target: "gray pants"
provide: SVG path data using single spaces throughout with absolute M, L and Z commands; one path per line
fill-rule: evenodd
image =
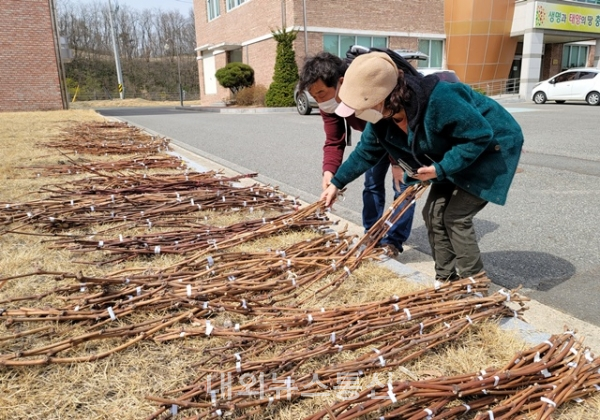
M 488 202 L 467 192 L 451 183 L 432 183 L 423 211 L 423 215 L 433 256 L 435 263 L 436 279 L 450 280 L 472 276 L 483 272 L 483 264 L 480 253 L 473 224 L 473 218 Z

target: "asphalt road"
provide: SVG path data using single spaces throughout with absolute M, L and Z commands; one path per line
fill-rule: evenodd
M 600 195 L 597 190 L 600 179 L 600 108 L 581 104 L 552 104 L 539 105 L 523 102 L 505 102 L 504 106 L 511 112 L 521 125 L 525 134 L 525 144 L 520 166 L 505 206 L 489 205 L 478 215 L 475 222 L 486 270 L 496 285 L 511 288 L 522 285 L 526 294 L 537 301 L 600 327 L 600 225 L 599 221 Z M 283 191 L 309 202 L 316 201 L 320 193 L 321 149 L 324 137 L 320 115 L 301 116 L 294 112 L 230 114 L 185 111 L 172 108 L 153 108 L 137 109 L 119 108 L 98 110 L 105 116 L 114 116 L 168 137 L 178 144 L 221 165 L 243 173 L 257 172 L 261 182 L 279 186 Z M 362 180 L 358 180 L 349 186 L 345 201 L 335 205 L 335 213 L 360 225 Z M 417 258 L 430 258 L 430 251 L 420 212 L 421 199 L 417 206 L 417 215 L 408 245 L 421 252 Z

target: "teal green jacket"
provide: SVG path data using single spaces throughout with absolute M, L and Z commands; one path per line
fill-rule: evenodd
M 487 201 L 502 205 L 506 202 L 507 194 L 517 168 L 524 140 L 521 128 L 508 111 L 494 100 L 473 90 L 467 84 L 439 82 L 432 91 L 423 114 L 422 121 L 406 134 L 391 120 L 383 120 L 376 124 L 367 124 L 360 141 L 348 158 L 337 171 L 331 182 L 340 189 L 374 166 L 380 159 L 389 154 L 394 161 L 401 159 L 408 162 L 415 162 L 414 167 L 434 165 L 437 176 L 434 182 L 449 181 L 470 193 Z

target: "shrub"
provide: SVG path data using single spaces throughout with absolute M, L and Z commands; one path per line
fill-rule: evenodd
M 224 67 L 216 71 L 215 77 L 216 77 L 220 85 L 231 90 L 234 96 L 241 88 L 252 86 L 254 83 L 254 70 L 249 65 L 238 62 L 234 62 L 228 64 Z
M 293 92 L 299 78 L 298 73 L 298 69 L 293 48 L 293 41 L 296 39 L 297 31 L 287 32 L 285 28 L 276 32 L 272 32 L 274 38 L 277 42 L 277 52 L 273 80 L 266 94 L 265 101 L 266 105 L 272 107 L 281 107 L 294 106 L 294 101 Z
M 253 86 L 243 88 L 237 92 L 236 97 L 236 104 L 244 106 L 265 106 L 265 97 L 267 90 L 266 86 L 260 85 L 255 85 Z

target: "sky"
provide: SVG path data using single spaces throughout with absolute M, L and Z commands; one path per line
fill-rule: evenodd
M 164 11 L 176 10 L 180 11 L 183 15 L 187 16 L 188 12 L 193 7 L 193 0 L 111 0 L 113 6 L 118 3 L 120 5 L 125 5 L 139 10 L 150 9 L 160 9 Z

